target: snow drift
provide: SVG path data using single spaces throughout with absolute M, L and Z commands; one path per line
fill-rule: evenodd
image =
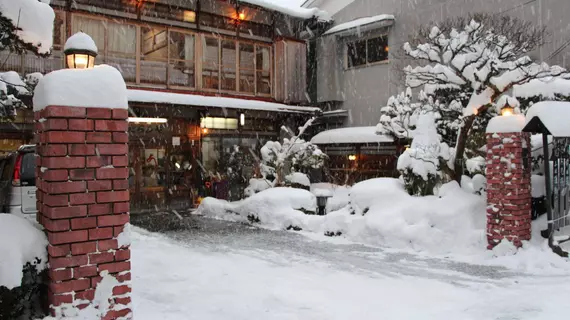
M 47 241 L 46 237 L 39 227 L 24 218 L 9 214 L 0 214 L 0 258 L 0 286 L 4 286 L 10 289 L 21 286 L 23 274 L 23 268 L 26 263 L 35 265 L 38 272 L 42 271 L 45 267 L 47 260 Z M 40 259 L 37 264 L 36 258 Z
M 435 196 L 421 197 L 413 197 L 407 194 L 400 179 L 380 178 L 364 181 L 353 186 L 348 197 L 349 204 L 324 216 L 307 215 L 303 212 L 315 211 L 315 196 L 308 191 L 288 188 L 274 188 L 263 191 L 247 199 L 234 203 L 208 198 L 203 201 L 197 213 L 213 218 L 243 222 L 255 222 L 261 226 L 273 229 L 287 229 L 291 227 L 330 236 L 343 236 L 350 240 L 368 244 L 435 253 L 467 253 L 471 250 L 480 250 L 486 247 L 485 230 L 485 199 L 461 189 L 457 183 L 453 182 L 442 186 Z

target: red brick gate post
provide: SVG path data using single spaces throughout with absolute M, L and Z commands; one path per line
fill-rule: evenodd
M 120 101 L 112 110 L 105 99 L 86 96 L 85 92 L 75 92 L 79 90 L 97 90 L 92 94 L 103 95 L 123 94 L 119 88 L 109 88 L 104 93 L 105 83 L 99 83 L 97 88 L 89 88 L 89 81 L 105 81 L 100 74 L 110 74 L 114 80 L 109 82 L 108 86 L 117 86 L 119 72 L 107 66 L 84 70 L 60 70 L 47 75 L 38 85 L 34 99 L 35 123 L 37 146 L 37 221 L 44 226 L 48 238 L 49 286 L 49 301 L 52 314 L 69 315 L 84 309 L 94 311 L 102 319 L 132 318 L 130 307 L 130 267 L 128 165 L 128 114 L 124 81 L 120 78 L 125 97 L 110 97 L 109 101 Z M 66 75 L 76 77 L 81 85 L 77 86 L 60 82 Z M 83 103 L 79 104 L 76 96 L 81 96 Z M 105 301 L 95 301 L 96 291 L 98 297 Z M 95 106 L 98 98 L 101 103 L 100 107 Z
M 488 248 L 491 249 L 504 239 L 508 240 L 518 247 L 522 246 L 521 240 L 530 240 L 531 234 L 531 172 L 530 137 L 528 133 L 521 132 L 525 123 L 524 116 L 518 115 L 500 116 L 491 119 L 486 132 L 487 143 L 486 165 L 487 185 L 487 232 Z

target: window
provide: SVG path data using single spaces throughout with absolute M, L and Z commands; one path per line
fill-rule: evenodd
M 121 24 L 109 21 L 107 24 L 107 58 L 106 62 L 120 70 L 126 82 L 136 82 L 136 61 L 134 58 L 136 54 L 136 26 L 127 24 Z
M 169 52 L 170 56 L 169 63 L 169 82 L 173 85 L 195 87 L 195 64 L 194 60 L 195 52 L 195 36 L 191 34 L 187 34 L 179 32 L 170 31 L 170 45 Z
M 222 59 L 221 89 L 225 90 L 236 91 L 236 62 L 237 64 L 236 42 L 231 40 L 222 40 L 222 54 L 221 61 Z
M 160 84 L 166 84 L 166 75 L 168 56 L 168 35 L 166 29 L 146 27 L 142 27 L 141 30 L 141 66 L 140 64 L 141 74 L 140 79 L 141 83 Z
M 271 94 L 271 90 L 270 59 L 270 47 L 264 46 L 256 46 L 256 75 L 257 93 L 262 94 Z
M 203 63 L 202 72 L 202 85 L 204 89 L 219 89 L 219 40 L 216 38 L 207 37 L 203 37 L 203 54 L 202 59 Z
M 238 129 L 238 119 L 232 118 L 210 117 L 206 117 L 201 119 L 201 123 L 200 124 L 201 128 L 215 129 L 219 129 L 234 130 Z
M 59 11 L 55 10 L 55 14 L 53 34 L 53 45 L 56 50 L 63 48 L 66 39 L 65 34 L 65 12 L 63 11 Z
M 351 42 L 347 43 L 347 64 L 348 68 L 364 65 L 376 62 L 384 61 L 388 60 L 388 40 L 387 36 L 382 36 L 373 38 Z
M 104 63 L 104 58 L 102 58 L 106 50 L 105 43 L 105 34 L 106 32 L 105 21 L 100 19 L 96 19 L 78 15 L 74 15 L 74 21 L 72 27 L 72 34 L 74 34 L 81 31 L 89 35 L 94 41 L 98 49 L 98 58 L 96 59 L 96 63 Z
M 239 91 L 252 94 L 255 93 L 255 76 L 254 53 L 254 45 L 246 43 L 239 43 L 240 52 L 239 71 Z

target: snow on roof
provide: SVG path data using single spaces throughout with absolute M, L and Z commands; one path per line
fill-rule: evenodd
M 513 115 L 509 116 L 496 116 L 490 120 L 486 129 L 486 133 L 500 133 L 521 132 L 525 125 L 525 117 L 522 115 Z
M 528 125 L 534 118 L 538 118 L 550 133 L 553 137 L 570 137 L 570 102 L 543 101 L 535 104 L 528 109 L 526 116 L 526 121 L 525 125 Z
M 293 106 L 277 103 L 263 101 L 221 97 L 197 95 L 198 94 L 185 94 L 131 89 L 127 90 L 128 100 L 131 102 L 154 103 L 165 103 L 179 105 L 215 107 L 237 109 L 286 112 L 297 113 L 315 113 L 321 109 L 312 107 Z
M 317 8 L 303 8 L 298 4 L 284 3 L 276 3 L 275 1 L 267 0 L 240 0 L 241 2 L 245 2 L 250 4 L 259 6 L 268 9 L 286 14 L 297 18 L 308 19 L 316 17 L 322 20 L 332 20 L 328 13 Z
M 385 143 L 394 142 L 393 137 L 386 135 L 376 135 L 376 127 L 372 126 L 368 126 L 366 127 L 353 127 L 334 129 L 321 132 L 312 138 L 311 142 L 315 144 L 338 144 L 361 143 Z
M 545 98 L 555 98 L 557 94 L 566 96 L 570 96 L 570 80 L 566 79 L 559 78 L 549 79 L 536 79 L 522 85 L 515 85 L 513 88 L 513 95 L 518 98 L 529 98 L 535 96 L 541 96 Z
M 358 28 L 378 22 L 389 20 L 393 21 L 396 18 L 392 15 L 383 14 L 381 15 L 361 18 L 345 23 L 340 24 L 334 27 L 333 27 L 322 35 L 328 35 L 355 28 Z
M 23 41 L 38 46 L 38 52 L 42 54 L 48 53 L 52 47 L 53 31 L 53 23 L 55 16 L 53 9 L 46 3 L 35 0 L 0 0 L 0 11 L 2 15 L 12 21 L 13 25 L 21 29 L 16 31 L 16 35 Z
M 100 65 L 90 69 L 63 69 L 52 72 L 43 77 L 38 83 L 33 98 L 34 112 L 51 105 L 79 107 L 114 108 L 127 109 L 128 105 L 126 85 L 120 72 L 113 67 L 106 65 Z
M 98 54 L 98 49 L 94 41 L 88 34 L 81 32 L 77 32 L 69 38 L 66 42 L 64 47 L 64 51 L 71 49 L 86 50 L 91 51 Z

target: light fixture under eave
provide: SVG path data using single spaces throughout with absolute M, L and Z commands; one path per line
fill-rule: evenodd
M 246 18 L 246 14 L 244 12 L 240 12 L 238 15 L 238 19 L 241 20 L 245 20 Z
M 242 113 L 240 115 L 240 126 L 244 126 L 245 124 L 245 115 L 246 114 Z
M 349 155 L 348 158 L 350 161 L 355 161 L 357 158 L 357 156 L 355 155 Z
M 153 118 L 135 117 L 129 117 L 128 120 L 128 122 L 140 123 L 150 123 L 148 124 L 157 123 L 167 123 L 168 121 L 168 119 L 164 118 Z

